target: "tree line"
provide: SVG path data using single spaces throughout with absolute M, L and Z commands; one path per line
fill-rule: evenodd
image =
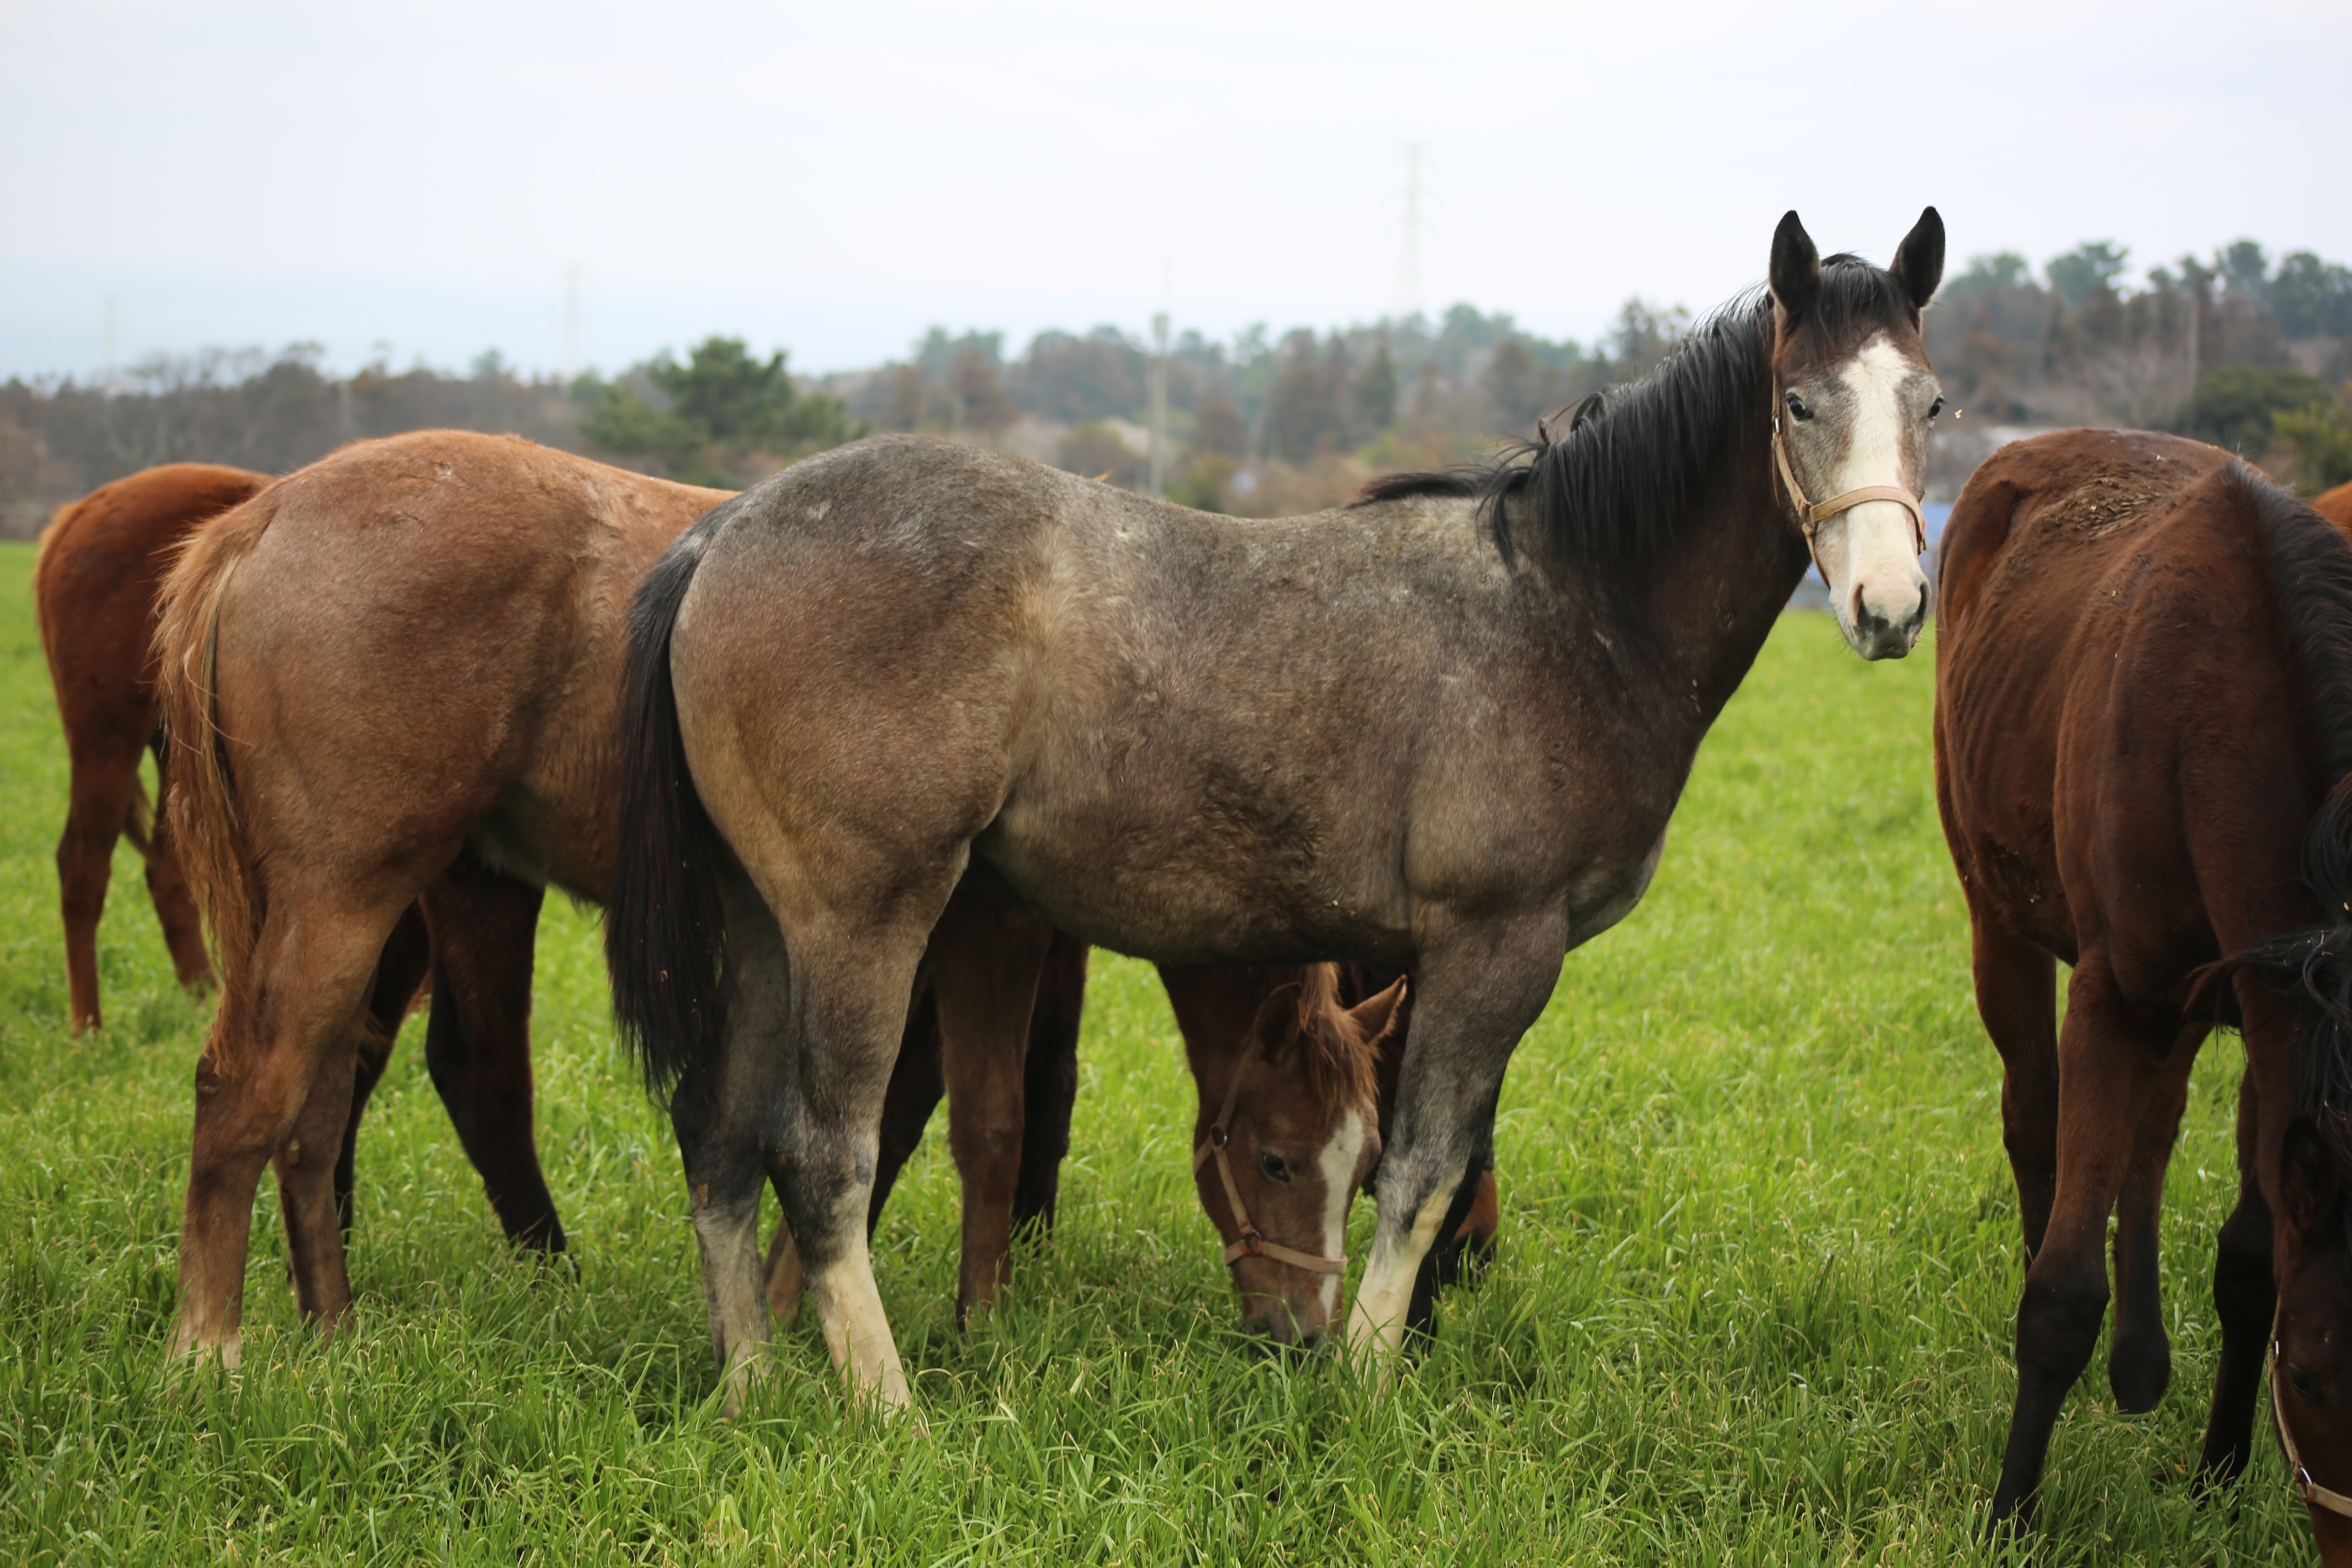
M 1001 447 L 1130 487 L 1143 484 L 1152 358 L 1142 341 L 1112 325 L 1043 331 L 1011 355 L 1000 332 L 931 328 L 903 358 L 864 372 L 795 378 L 782 350 L 756 355 L 743 340 L 719 334 L 606 378 L 524 376 L 491 351 L 462 374 L 373 363 L 341 378 L 325 373 L 317 345 L 149 359 L 110 385 L 12 379 L 0 389 L 0 521 L 22 534 L 47 507 L 152 463 L 193 458 L 285 472 L 353 439 L 435 426 L 504 431 L 688 482 L 737 489 L 799 457 L 875 430 L 927 431 Z M 2002 426 L 2097 423 L 2180 429 L 2240 451 L 2309 488 L 2352 479 L 2352 269 L 2302 250 L 2273 259 L 2259 243 L 2243 240 L 2131 277 L 2128 252 L 2110 240 L 2086 243 L 2036 268 L 2014 252 L 1979 257 L 1947 282 L 1928 319 L 1928 343 L 1951 402 L 1971 417 L 1939 441 L 1937 482 L 1948 494 Z M 1376 472 L 1464 460 L 1593 392 L 1654 368 L 1690 328 L 1687 311 L 1633 299 L 1595 342 L 1548 338 L 1474 306 L 1325 330 L 1251 328 L 1223 342 L 1187 331 L 1171 343 L 1165 371 L 1170 494 L 1196 506 L 1267 515 L 1325 504 Z

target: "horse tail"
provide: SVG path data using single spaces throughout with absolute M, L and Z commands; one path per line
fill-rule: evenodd
M 2316 925 L 2263 940 L 2211 969 L 2215 978 L 2246 968 L 2263 975 L 2274 989 L 2299 1001 L 2305 1015 L 2304 1064 L 2297 1107 L 2320 1117 L 2332 1141 L 2352 1141 L 2352 546 L 2331 523 L 2288 492 L 2234 462 L 2224 473 L 2242 493 L 2264 554 L 2266 571 L 2299 677 L 2307 746 L 2326 793 L 2304 836 L 2300 879 L 2320 911 Z
M 619 852 L 607 908 L 605 943 L 614 1013 L 623 1042 L 637 1058 L 649 1093 L 661 1100 L 687 1068 L 715 1062 L 724 1040 L 727 999 L 723 972 L 725 923 L 719 876 L 728 852 L 692 782 L 684 745 L 670 666 L 672 637 L 680 606 L 712 538 L 731 510 L 731 503 L 705 516 L 664 554 L 639 586 L 630 611 L 622 721 Z
M 221 976 L 221 1000 L 205 1051 L 214 1071 L 233 1078 L 243 1067 L 244 1045 L 250 1039 L 252 959 L 266 910 L 266 892 L 241 810 L 230 756 L 217 722 L 217 648 L 222 606 L 236 571 L 275 517 L 275 505 L 259 500 L 236 507 L 189 533 L 178 546 L 158 596 L 158 622 L 153 642 L 158 708 L 166 741 L 158 770 L 176 855 L 210 939 Z
M 153 808 L 142 781 L 134 774 L 123 826 L 125 835 L 144 861 L 152 861 L 154 857 L 152 840 L 154 823 Z

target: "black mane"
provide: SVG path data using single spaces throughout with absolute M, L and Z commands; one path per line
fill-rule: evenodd
M 1648 376 L 1580 405 L 1568 430 L 1555 438 L 1540 425 L 1535 441 L 1513 440 L 1490 463 L 1393 476 L 1367 486 L 1355 505 L 1423 496 L 1474 497 L 1507 564 L 1517 558 L 1510 500 L 1525 494 L 1518 527 L 1534 529 L 1553 560 L 1608 566 L 1637 563 L 1667 547 L 1697 491 L 1747 449 L 1760 455 L 1769 430 L 1772 304 L 1759 285 L 1716 310 Z M 1826 259 L 1804 320 L 1833 350 L 1853 344 L 1892 321 L 1916 321 L 1905 288 L 1891 273 L 1850 254 Z

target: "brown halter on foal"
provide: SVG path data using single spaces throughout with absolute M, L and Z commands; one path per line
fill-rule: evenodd
M 2292 1483 L 2297 1494 L 2308 1506 L 2323 1509 L 2344 1517 L 2352 1519 L 2352 1497 L 2318 1485 L 2304 1465 L 2280 1405 L 2277 1369 L 2280 1349 L 2277 1334 L 2277 1313 L 2274 1310 L 2270 1349 L 2273 1413 L 2280 1443 L 2291 1467 Z
M 1889 500 L 1905 508 L 1914 523 L 1915 554 L 1925 555 L 1927 545 L 1924 514 L 1918 497 L 1900 485 L 1869 485 L 1841 493 L 1817 505 L 1810 502 L 1789 458 L 1780 417 L 1774 414 L 1771 443 L 1778 473 L 1799 513 L 1801 528 L 1816 572 L 1827 587 L 1829 576 L 1820 563 L 1815 541 L 1818 525 L 1851 507 L 1867 500 Z
M 1346 1267 L 1345 1254 L 1329 1258 L 1310 1255 L 1266 1239 L 1253 1224 L 1231 1171 L 1228 1154 L 1229 1127 L 1236 1108 L 1242 1079 L 1248 1065 L 1246 1058 L 1235 1066 L 1221 1110 L 1193 1154 L 1192 1168 L 1196 1172 L 1213 1156 L 1241 1237 L 1223 1249 L 1223 1260 L 1229 1266 L 1244 1257 L 1263 1257 L 1319 1273 L 1341 1274 Z

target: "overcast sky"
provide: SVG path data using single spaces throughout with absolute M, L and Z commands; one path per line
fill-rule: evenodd
M 581 359 L 608 371 L 715 331 L 741 334 L 809 372 L 880 363 L 932 324 L 1003 330 L 1013 352 L 1039 327 L 1115 323 L 1140 334 L 1155 309 L 1209 333 L 1373 319 L 1405 301 L 1407 146 L 1422 147 L 1418 304 L 1507 310 L 1545 335 L 1593 336 L 1629 294 L 1701 310 L 1761 277 L 1773 223 L 1794 205 L 1822 246 L 1885 258 L 1925 203 L 1944 212 L 1955 257 L 2014 248 L 2039 261 L 2085 238 L 2116 238 L 2141 266 L 2242 237 L 2352 260 L 2351 5 L 2341 1 L 2092 8 L 2042 4 L 793 4 L 184 3 L 0 1 L 0 375 L 97 370 L 113 300 L 116 358 L 316 339 L 344 369 L 378 355 L 458 367 L 492 346 L 525 367 L 558 368 L 565 353 L 566 268 L 579 268 Z

